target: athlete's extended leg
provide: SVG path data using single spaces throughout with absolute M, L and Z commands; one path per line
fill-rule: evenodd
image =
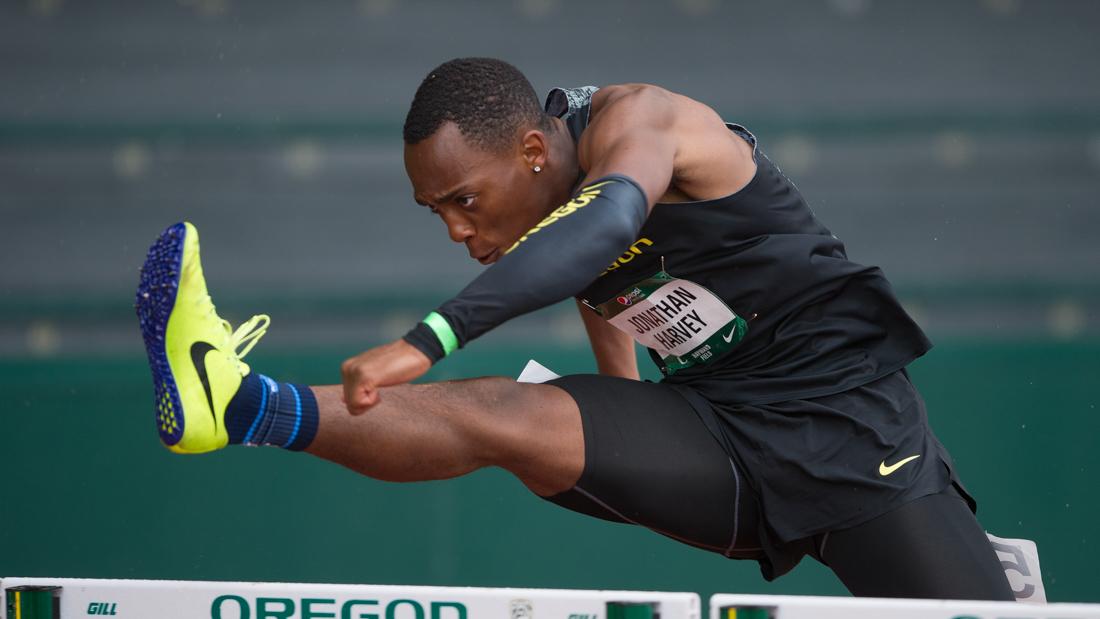
M 415 481 L 456 477 L 486 466 L 498 466 L 511 472 L 534 492 L 546 496 L 572 488 L 584 467 L 584 441 L 578 407 L 566 392 L 553 386 L 524 384 L 505 378 L 484 378 L 383 389 L 381 402 L 362 415 L 350 416 L 341 400 L 342 387 L 314 387 L 321 413 L 318 434 L 306 451 L 374 478 L 390 481 Z
M 190 224 L 177 224 L 164 232 L 149 252 L 138 291 L 137 306 L 154 379 L 158 427 L 164 444 L 178 453 L 202 453 L 233 444 L 272 445 L 309 452 L 375 478 L 397 482 L 455 477 L 485 466 L 498 466 L 513 473 L 533 491 L 581 512 L 641 524 L 685 542 L 727 554 L 751 553 L 756 507 L 741 492 L 739 473 L 682 396 L 668 387 L 605 377 L 566 377 L 559 386 L 522 384 L 502 377 L 384 388 L 380 402 L 359 417 L 347 413 L 339 386 L 313 388 L 279 382 L 252 371 L 241 359 L 266 327 L 266 319 L 254 319 L 235 332 L 219 318 L 208 295 L 200 264 L 197 233 Z
M 340 400 L 340 387 L 312 388 L 275 381 L 253 371 L 241 359 L 267 328 L 267 316 L 256 317 L 235 330 L 218 315 L 208 293 L 199 255 L 198 232 L 186 221 L 167 228 L 148 251 L 136 297 L 136 306 L 153 376 L 157 427 L 163 444 L 178 453 L 202 453 L 236 443 L 273 445 L 296 450 L 305 449 L 371 476 L 391 480 L 409 481 L 452 477 L 492 464 L 511 470 L 536 493 L 552 494 L 571 488 L 584 466 L 583 434 L 577 406 L 565 392 L 552 386 L 518 384 L 509 379 L 485 379 L 386 389 L 381 403 L 360 417 L 351 417 Z

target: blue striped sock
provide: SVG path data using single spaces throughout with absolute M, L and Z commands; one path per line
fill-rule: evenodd
M 262 374 L 252 373 L 243 379 L 240 387 L 226 409 L 225 422 L 230 444 L 261 445 L 270 445 L 298 451 L 306 449 L 316 436 L 319 418 L 319 412 L 315 396 L 309 387 L 287 383 L 279 383 Z

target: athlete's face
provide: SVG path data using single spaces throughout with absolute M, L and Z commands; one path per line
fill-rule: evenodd
M 430 209 L 442 219 L 452 240 L 466 245 L 471 257 L 485 264 L 493 263 L 523 235 L 560 202 L 562 193 L 567 197 L 570 187 L 554 187 L 550 175 L 534 173 L 534 166 L 546 167 L 545 139 L 538 136 L 529 140 L 534 131 L 517 138 L 515 148 L 494 152 L 485 150 L 469 143 L 454 123 L 446 122 L 429 138 L 405 147 L 404 158 L 406 170 L 413 187 L 415 201 Z

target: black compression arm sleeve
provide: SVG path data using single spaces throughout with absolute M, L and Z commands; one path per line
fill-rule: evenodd
M 570 202 L 560 207 L 520 238 L 499 260 L 480 275 L 455 297 L 445 303 L 436 311 L 449 326 L 459 347 L 512 318 L 552 304 L 577 294 L 634 241 L 647 216 L 647 200 L 644 192 L 634 180 L 622 175 L 610 175 L 597 180 L 578 191 Z M 404 339 L 426 354 L 434 363 L 450 351 L 438 333 L 436 325 L 420 323 Z

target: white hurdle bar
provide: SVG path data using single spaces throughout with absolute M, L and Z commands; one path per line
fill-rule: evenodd
M 1100 619 L 1100 604 L 1054 603 L 1050 604 L 966 601 L 800 596 L 740 595 L 721 594 L 710 597 L 710 619 Z
M 0 619 L 84 619 L 90 617 L 110 617 L 122 619 L 700 619 L 701 607 L 698 594 L 654 592 L 362 585 L 86 579 L 12 577 L 0 579 L 4 602 L 0 612 Z

